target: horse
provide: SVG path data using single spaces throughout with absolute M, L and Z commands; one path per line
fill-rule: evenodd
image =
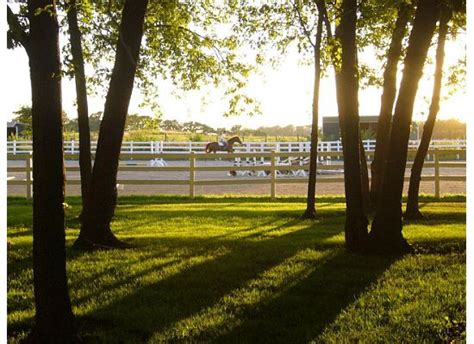
M 215 153 L 218 151 L 225 151 L 231 153 L 233 152 L 233 147 L 234 143 L 243 144 L 239 137 L 235 136 L 235 137 L 230 138 L 225 146 L 221 146 L 218 142 L 211 142 L 206 145 L 205 149 L 206 153 L 211 153 L 211 152 Z

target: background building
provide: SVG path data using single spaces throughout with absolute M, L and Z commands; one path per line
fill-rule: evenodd
M 336 140 L 340 139 L 340 135 L 339 118 L 338 116 L 333 116 L 329 117 L 323 117 L 323 125 L 322 130 L 325 140 Z M 360 116 L 360 123 L 361 133 L 368 133 L 370 137 L 371 135 L 375 135 L 377 128 L 378 116 Z
M 11 120 L 13 121 L 7 122 L 7 137 L 13 136 L 17 137 L 24 128 L 25 126 L 24 124 L 19 122 L 15 120 Z

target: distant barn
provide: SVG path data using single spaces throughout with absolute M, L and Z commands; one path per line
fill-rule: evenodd
M 339 117 L 335 116 L 321 118 L 323 119 L 323 127 L 322 129 L 324 137 L 329 140 L 336 140 L 340 139 Z M 361 130 L 366 130 L 371 129 L 375 134 L 377 129 L 378 116 L 360 116 L 360 126 Z
M 25 126 L 26 125 L 15 120 L 11 120 L 13 121 L 7 122 L 7 137 L 13 136 L 17 137 L 24 128 Z

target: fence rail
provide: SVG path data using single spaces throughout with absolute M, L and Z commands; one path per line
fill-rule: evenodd
M 309 167 L 304 162 L 309 156 L 309 152 L 272 152 L 213 154 L 191 152 L 189 153 L 122 153 L 120 159 L 119 172 L 127 171 L 144 172 L 188 172 L 188 178 L 163 180 L 149 179 L 118 179 L 117 183 L 123 185 L 189 185 L 189 195 L 192 199 L 195 195 L 195 186 L 210 185 L 265 184 L 269 184 L 271 199 L 276 197 L 278 184 L 295 183 L 307 183 L 308 179 L 306 171 Z M 440 198 L 440 181 L 466 181 L 466 175 L 440 175 L 440 167 L 459 168 L 466 168 L 466 162 L 448 162 L 440 161 L 441 157 L 454 155 L 465 158 L 466 150 L 452 149 L 435 149 L 428 152 L 433 158 L 432 162 L 426 161 L 423 168 L 434 168 L 434 175 L 422 175 L 422 181 L 434 181 L 434 196 Z M 8 160 L 25 161 L 24 166 L 11 166 L 6 168 L 8 172 L 25 173 L 25 179 L 8 178 L 7 185 L 20 185 L 25 186 L 27 199 L 32 197 L 32 153 L 26 154 L 8 154 Z M 251 177 L 218 179 L 197 179 L 198 172 L 211 172 L 232 171 L 236 173 L 246 171 L 254 173 Z M 343 168 L 342 162 L 318 165 L 318 170 L 322 172 L 341 172 Z M 226 166 L 200 166 L 197 162 L 201 160 L 217 160 L 233 160 L 233 164 Z M 325 183 L 344 182 L 344 177 L 323 177 L 317 178 L 317 183 Z M 187 166 L 168 166 L 163 162 L 173 160 L 188 161 Z M 78 160 L 78 154 L 65 154 L 65 160 Z M 80 185 L 80 179 L 65 180 L 67 185 Z M 143 165 L 131 166 L 122 163 L 133 161 L 141 161 Z M 325 152 L 324 156 L 337 157 L 340 152 Z M 79 171 L 79 166 L 66 167 L 66 171 Z M 373 151 L 367 151 L 367 157 L 373 156 Z M 409 157 L 414 155 L 414 151 L 410 151 Z M 413 162 L 408 162 L 407 167 L 411 166 Z M 153 162 L 162 163 L 151 166 Z M 405 181 L 409 181 L 409 177 L 405 177 Z
M 179 153 L 204 152 L 206 144 L 205 142 L 148 141 L 144 142 L 132 141 L 127 141 L 122 143 L 122 153 L 147 153 L 151 154 L 164 153 Z M 234 146 L 236 152 L 243 152 L 247 153 L 260 152 L 269 152 L 273 151 L 280 152 L 309 152 L 311 147 L 310 142 L 244 142 L 244 144 Z M 431 140 L 431 149 L 466 149 L 466 140 Z M 15 155 L 18 154 L 24 154 L 32 151 L 32 141 L 7 141 L 7 153 Z M 342 145 L 341 141 L 320 141 L 318 144 L 318 151 L 325 152 L 342 152 Z M 64 153 L 75 154 L 79 152 L 79 144 L 77 140 L 64 141 Z M 365 151 L 374 151 L 376 140 L 363 140 Z M 413 140 L 409 142 L 409 149 L 416 149 L 419 144 L 419 140 Z M 97 142 L 91 142 L 91 150 L 95 152 L 97 146 Z

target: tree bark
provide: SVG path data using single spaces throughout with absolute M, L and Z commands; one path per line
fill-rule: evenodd
M 414 103 L 423 67 L 437 21 L 439 10 L 439 0 L 419 0 L 415 15 L 414 22 L 405 59 L 405 66 L 394 113 L 389 146 L 381 192 L 380 200 L 377 205 L 376 212 L 369 238 L 369 246 L 371 250 L 386 253 L 400 253 L 409 252 L 413 250 L 402 235 L 402 209 L 401 202 L 406 164 L 409 135 Z
M 371 180 L 370 195 L 372 203 L 376 205 L 379 196 L 383 178 L 385 163 L 385 158 L 387 155 L 389 141 L 393 107 L 395 100 L 397 88 L 397 76 L 398 64 L 402 51 L 402 41 L 406 34 L 408 20 L 410 16 L 411 5 L 402 1 L 398 10 L 398 15 L 392 35 L 389 49 L 387 55 L 387 60 L 383 78 L 383 92 L 381 98 L 381 104 L 377 128 L 376 141 L 376 146 L 373 161 L 371 165 Z
M 314 48 L 314 60 L 315 74 L 313 95 L 312 114 L 311 148 L 310 153 L 310 158 L 309 175 L 307 197 L 307 207 L 303 215 L 303 218 L 308 219 L 315 219 L 317 215 L 315 206 L 316 186 L 317 164 L 318 132 L 319 110 L 319 94 L 321 70 L 321 57 L 320 53 L 322 34 L 323 17 L 319 12 L 317 26 L 316 39 Z
M 96 248 L 127 247 L 128 245 L 118 240 L 110 229 L 110 223 L 114 214 L 117 196 L 116 184 L 119 159 L 128 108 L 133 88 L 134 78 L 138 60 L 141 41 L 143 33 L 144 18 L 148 0 L 127 0 L 124 6 L 119 33 L 115 63 L 105 104 L 103 118 L 100 128 L 98 142 L 92 176 L 85 206 L 83 210 L 83 220 L 79 236 L 74 247 Z
M 32 95 L 33 152 L 33 263 L 35 306 L 35 327 L 29 338 L 30 343 L 70 343 L 77 341 L 77 330 L 68 292 L 66 269 L 64 197 L 64 173 L 60 68 L 59 45 L 59 32 L 57 20 L 55 2 L 51 0 L 29 0 L 28 5 L 30 25 L 29 58 Z M 48 10 L 37 13 L 38 9 L 48 8 Z
M 360 137 L 358 103 L 358 85 L 356 33 L 357 0 L 342 0 L 342 12 L 340 22 L 336 30 L 336 37 L 340 42 L 342 48 L 341 67 L 336 66 L 336 90 L 343 146 L 345 191 L 346 197 L 346 208 L 345 241 L 347 249 L 354 251 L 360 251 L 364 249 L 367 238 L 367 229 L 368 221 L 363 208 L 360 156 Z
M 86 83 L 84 67 L 83 53 L 81 39 L 81 33 L 78 25 L 77 12 L 77 5 L 76 0 L 69 0 L 69 6 L 67 16 L 69 28 L 70 40 L 72 57 L 74 68 L 77 102 L 79 139 L 79 159 L 81 183 L 81 191 L 83 206 L 87 198 L 87 192 L 91 177 L 92 171 L 90 134 L 88 104 Z
M 423 217 L 419 209 L 419 204 L 418 200 L 421 175 L 424 163 L 429 147 L 439 108 L 444 58 L 444 47 L 451 13 L 448 9 L 443 9 L 440 15 L 439 34 L 436 55 L 436 64 L 434 78 L 434 84 L 430 108 L 428 117 L 423 128 L 423 132 L 421 141 L 415 157 L 411 172 L 406 210 L 404 216 L 405 219 L 419 219 Z

